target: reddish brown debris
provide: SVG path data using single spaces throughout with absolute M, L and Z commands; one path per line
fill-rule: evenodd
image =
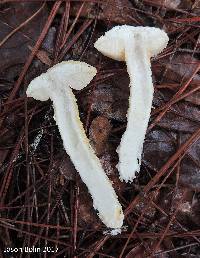
M 0 256 L 4 257 L 5 247 L 20 248 L 34 246 L 40 248 L 51 246 L 51 253 L 46 253 L 43 257 L 79 257 L 140 258 L 153 257 L 158 258 L 199 257 L 200 249 L 200 218 L 199 214 L 200 204 L 200 79 L 199 75 L 200 63 L 199 25 L 200 3 L 195 0 L 174 1 L 170 0 L 149 0 L 139 1 L 135 0 L 89 1 L 38 1 L 4 0 L 0 6 L 0 225 Z M 114 236 L 101 222 L 92 206 L 92 201 L 87 189 L 79 177 L 70 159 L 64 151 L 61 139 L 53 117 L 53 110 L 50 102 L 41 103 L 25 97 L 25 90 L 30 81 L 56 63 L 68 59 L 82 60 L 96 67 L 99 72 L 90 85 L 76 94 L 78 101 L 80 116 L 89 139 L 114 187 L 125 212 L 125 221 L 121 234 Z M 96 39 L 106 31 L 117 24 L 153 26 L 165 29 L 170 39 L 168 46 L 158 57 L 152 60 L 152 67 L 155 90 L 151 119 L 145 141 L 141 170 L 132 184 L 126 184 L 120 181 L 116 167 L 118 160 L 116 150 L 126 126 L 126 114 L 128 107 L 129 81 L 125 65 L 103 56 L 94 49 L 93 45 Z M 24 257 L 25 253 L 18 252 L 15 257 Z M 33 257 L 30 253 L 25 257 Z

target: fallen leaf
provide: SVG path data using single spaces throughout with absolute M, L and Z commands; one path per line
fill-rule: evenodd
M 104 21 L 105 22 L 114 22 L 120 24 L 131 24 L 135 22 L 135 16 L 138 16 L 135 12 L 132 5 L 130 1 L 126 0 L 111 0 L 106 2 L 106 1 L 99 4 L 100 8 L 97 7 L 96 3 L 87 3 L 84 8 L 81 14 L 81 16 L 91 18 L 97 18 Z M 80 3 L 77 3 L 73 5 L 72 11 L 72 15 L 76 15 L 77 12 L 80 7 Z
M 144 256 L 144 247 L 140 244 L 131 249 L 125 257 L 126 258 L 134 258 L 132 257 L 137 258 L 143 258 Z
M 65 179 L 69 180 L 73 180 L 73 181 L 75 180 L 75 176 L 77 173 L 77 172 L 70 158 L 66 153 L 65 151 L 63 154 L 62 152 L 62 160 L 60 165 L 59 168 L 60 173 L 64 176 Z
M 176 8 L 180 5 L 181 1 L 182 0 L 151 0 L 150 4 L 151 3 L 153 5 L 155 4 L 157 6 L 169 8 Z M 146 2 L 148 1 L 143 1 Z
M 149 133 L 146 137 L 144 144 L 144 149 L 143 160 L 144 164 L 148 166 L 150 168 L 156 171 L 160 169 L 170 157 L 174 154 L 176 147 L 176 135 L 170 132 L 168 132 L 162 129 L 163 130 L 154 130 Z
M 125 257 L 126 258 L 138 258 L 151 257 L 151 252 L 153 252 L 156 244 L 157 243 L 151 240 L 148 240 L 144 242 L 143 245 L 141 244 L 138 245 L 133 248 Z M 161 252 L 161 254 L 157 254 L 156 257 L 159 258 L 169 258 L 168 254 L 162 254 L 163 248 L 159 247 L 157 251 L 157 252 Z
M 49 29 L 47 34 L 42 44 L 42 48 L 44 48 L 48 53 L 53 54 L 54 46 L 55 39 L 56 35 L 56 28 L 54 27 L 50 27 L 50 29 Z
M 36 54 L 37 58 L 43 63 L 49 66 L 53 63 L 52 62 L 48 55 L 48 53 L 44 50 L 38 50 Z M 27 47 L 32 51 L 34 49 L 30 46 Z
M 34 45 L 43 28 L 44 24 L 46 21 L 48 13 L 46 6 L 38 13 L 39 14 L 35 17 L 19 31 L 18 31 L 6 41 L 0 49 L 0 68 L 1 74 L 10 67 L 23 64 L 30 53 L 28 49 L 28 45 Z M 42 5 L 41 3 L 35 3 L 14 3 L 8 8 L 3 12 L 1 12 L 0 29 L 0 41 L 4 39 L 11 31 L 19 26 L 23 22 L 34 14 Z
M 187 102 L 183 101 L 175 104 L 174 104 L 158 123 L 159 126 L 170 130 L 182 132 L 193 132 L 199 128 L 200 124 L 200 111 L 199 107 L 197 107 Z
M 155 73 L 158 78 L 162 74 L 163 79 L 167 80 L 169 83 L 172 82 L 177 82 L 179 87 L 185 83 L 192 75 L 197 67 L 198 63 L 199 65 L 199 60 L 195 58 L 188 54 L 183 54 L 179 53 L 174 55 L 173 59 L 169 61 L 165 60 L 160 68 L 161 69 L 154 69 L 154 75 Z M 192 103 L 196 105 L 200 105 L 200 90 L 193 93 L 184 99 L 185 100 Z M 188 91 L 194 89 L 199 86 L 200 82 L 200 76 L 197 72 L 194 76 L 188 87 Z M 173 91 L 177 90 L 177 88 L 174 89 L 172 88 L 170 89 Z M 165 69 L 162 69 L 164 65 Z M 165 71 L 164 73 L 162 72 Z
M 102 115 L 108 118 L 108 119 L 112 119 L 117 121 L 126 122 L 126 115 L 128 107 L 128 101 L 127 103 L 129 91 L 128 84 L 128 78 L 124 78 L 126 82 L 122 80 L 117 81 L 112 84 L 100 84 L 94 89 L 93 94 L 88 93 L 88 98 L 87 103 L 91 103 L 91 110 L 97 114 Z M 127 88 L 123 89 L 123 94 L 121 94 L 122 90 L 122 89 L 126 84 Z M 86 102 L 86 98 L 85 101 L 84 100 L 82 101 Z
M 101 156 L 103 153 L 104 152 L 106 143 L 111 130 L 111 124 L 107 117 L 99 116 L 93 120 L 90 127 L 89 133 L 89 137 L 91 144 L 94 149 L 97 156 Z
M 0 168 L 2 166 L 9 152 L 9 150 L 0 150 Z
M 181 165 L 180 176 L 180 180 L 179 178 L 180 183 L 186 187 L 196 191 L 199 192 L 200 190 L 200 140 L 199 140 L 191 146 L 187 152 L 186 156 L 185 157 L 182 161 L 180 167 Z M 183 143 L 187 140 L 190 135 L 188 134 L 182 134 L 180 138 L 180 142 Z
M 83 227 L 90 227 L 93 229 L 97 229 L 100 224 L 101 223 L 96 214 L 95 209 L 94 211 L 92 200 L 90 195 L 86 187 L 81 180 L 78 183 L 80 191 L 78 202 L 78 224 Z

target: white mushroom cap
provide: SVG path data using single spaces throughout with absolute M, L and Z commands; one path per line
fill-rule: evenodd
M 117 26 L 107 32 L 96 41 L 94 45 L 96 49 L 106 56 L 119 61 L 125 61 L 125 45 L 126 39 L 130 39 L 132 37 L 134 42 L 134 39 L 142 40 L 143 44 L 145 43 L 145 49 L 147 49 L 150 57 L 154 56 L 161 52 L 167 45 L 169 39 L 166 33 L 162 30 L 158 28 L 150 27 L 144 27 L 140 26 L 136 27 L 125 25 L 121 26 Z
M 75 61 L 64 61 L 47 70 L 47 72 L 42 74 L 38 77 L 31 81 L 28 88 L 26 93 L 28 97 L 32 97 L 36 99 L 41 101 L 45 101 L 49 99 L 49 91 L 46 90 L 49 86 L 53 91 L 52 87 L 51 78 L 52 76 L 53 80 L 57 79 L 59 83 L 62 78 L 62 83 L 66 83 L 66 87 L 71 87 L 72 89 L 79 90 L 83 89 L 93 78 L 96 74 L 96 69 L 92 66 L 88 65 L 87 63 Z M 53 86 L 58 87 L 58 84 Z M 49 85 L 47 82 L 50 81 Z M 44 80 L 44 83 L 41 82 Z

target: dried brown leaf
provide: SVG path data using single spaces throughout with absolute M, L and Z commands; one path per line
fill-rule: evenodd
M 36 55 L 39 60 L 43 63 L 49 66 L 53 63 L 52 62 L 50 58 L 49 57 L 48 53 L 44 50 L 38 50 L 37 54 Z M 27 47 L 32 51 L 33 48 L 30 46 Z
M 28 45 L 33 44 L 40 34 L 45 22 L 47 18 L 48 12 L 45 6 L 38 15 L 34 18 L 19 31 L 16 32 L 13 36 L 8 39 L 0 49 L 0 66 L 1 74 L 5 70 L 16 65 L 24 63 L 30 52 L 28 49 Z M 41 7 L 41 3 L 35 3 L 13 3 L 10 8 L 5 9 L 5 11 L 0 14 L 1 21 L 0 24 L 0 40 L 3 40 L 12 30 L 18 26 L 32 15 Z

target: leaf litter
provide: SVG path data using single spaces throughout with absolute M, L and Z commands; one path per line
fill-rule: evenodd
M 1 102 L 0 176 L 1 183 L 0 192 L 1 204 L 0 208 L 1 254 L 7 246 L 18 247 L 35 245 L 42 247 L 51 245 L 59 250 L 54 257 L 197 257 L 200 251 L 199 244 L 200 166 L 199 75 L 199 29 L 198 22 L 199 8 L 198 1 L 136 1 L 119 0 L 105 3 L 91 1 L 79 2 L 22 2 L 4 3 L 0 8 L 0 42 L 6 41 L 0 46 L 0 98 Z M 97 79 L 81 92 L 76 92 L 81 118 L 88 136 L 109 177 L 112 181 L 126 215 L 125 222 L 121 234 L 113 235 L 108 232 L 105 236 L 105 228 L 101 223 L 92 208 L 92 200 L 76 172 L 69 158 L 64 152 L 61 139 L 53 119 L 53 114 L 50 101 L 42 104 L 25 98 L 25 88 L 31 80 L 48 69 L 48 65 L 71 58 L 84 61 L 98 68 Z M 119 181 L 116 166 L 118 159 L 116 150 L 126 126 L 126 114 L 128 106 L 129 84 L 125 66 L 100 55 L 93 47 L 93 43 L 106 30 L 116 25 L 125 23 L 132 25 L 154 26 L 166 29 L 170 38 L 170 43 L 166 50 L 153 61 L 152 67 L 155 90 L 152 113 L 148 133 L 145 140 L 141 171 L 132 184 L 126 184 Z M 38 11 L 37 16 L 30 19 Z

